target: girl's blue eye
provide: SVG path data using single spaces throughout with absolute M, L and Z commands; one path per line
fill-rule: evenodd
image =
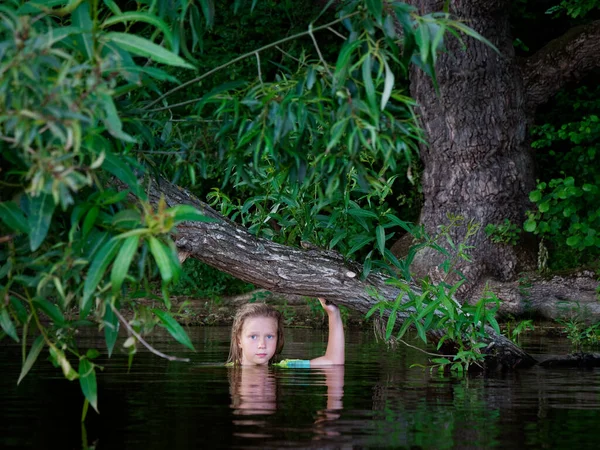
M 269 339 L 273 339 L 274 337 L 274 335 L 267 335 L 268 340 Z

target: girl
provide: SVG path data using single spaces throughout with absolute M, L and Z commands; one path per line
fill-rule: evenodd
M 283 321 L 282 315 L 271 306 L 260 303 L 253 303 L 242 306 L 237 312 L 232 326 L 229 358 L 227 364 L 246 366 L 268 365 L 273 357 L 281 353 L 284 344 Z M 319 367 L 344 364 L 345 356 L 344 331 L 339 309 L 334 304 L 327 304 L 323 298 L 319 298 L 322 306 L 328 314 L 329 322 L 329 332 L 328 343 L 325 355 L 308 361 L 302 360 L 285 360 L 279 364 L 290 367 Z

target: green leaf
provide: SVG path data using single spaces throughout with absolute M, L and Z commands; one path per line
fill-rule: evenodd
M 146 57 L 156 62 L 173 66 L 194 69 L 194 67 L 179 56 L 148 40 L 132 34 L 117 32 L 108 32 L 102 37 L 108 42 L 113 42 L 123 49 L 136 55 Z
M 79 377 L 78 373 L 73 369 L 68 360 L 62 351 L 53 345 L 49 347 L 51 357 L 54 361 L 57 364 L 61 367 L 64 377 L 71 381 Z
M 12 229 L 18 231 L 25 233 L 29 233 L 29 226 L 27 220 L 20 209 L 15 202 L 8 201 L 0 203 L 0 217 L 7 226 Z
M 574 235 L 567 238 L 566 243 L 571 247 L 575 247 L 580 243 L 582 239 L 580 235 Z
M 100 356 L 100 352 L 96 349 L 94 348 L 90 348 L 92 349 L 88 349 L 86 353 L 86 357 L 91 360 L 96 358 Z
M 65 325 L 65 320 L 63 314 L 56 305 L 41 297 L 35 297 L 33 301 L 34 306 L 41 309 L 56 325 L 61 326 Z
M 169 256 L 170 249 L 164 244 L 153 236 L 150 236 L 148 242 L 149 242 L 150 250 L 156 262 L 162 277 L 163 281 L 168 283 L 173 277 L 174 272 L 171 263 L 171 259 Z
M 102 165 L 102 168 L 110 173 L 120 180 L 127 184 L 134 194 L 142 200 L 147 200 L 147 196 L 143 189 L 139 186 L 138 181 L 134 173 L 130 167 L 125 161 L 127 160 L 106 151 L 105 159 Z
M 382 17 L 383 7 L 382 0 L 366 0 L 366 5 L 369 12 L 374 18 L 377 23 L 381 23 Z
M 384 60 L 385 73 L 384 88 L 381 99 L 380 108 L 382 112 L 385 108 L 391 96 L 393 89 L 395 81 L 395 77 L 386 60 Z
M 353 239 L 352 238 L 353 245 L 346 255 L 351 255 L 368 244 L 374 240 L 375 239 L 371 236 L 367 235 L 360 235 Z
M 376 235 L 378 248 L 382 255 L 385 256 L 385 242 L 386 244 L 385 230 L 380 224 L 376 229 Z
M 18 320 L 22 323 L 23 323 L 27 322 L 28 318 L 28 313 L 27 311 L 22 304 L 20 300 L 13 296 L 10 296 L 10 302 L 14 309 L 16 313 Z
M 187 221 L 210 222 L 214 222 L 218 223 L 220 220 L 203 215 L 201 211 L 194 207 L 190 205 L 178 205 L 168 209 L 167 212 L 174 213 L 174 221 Z
M 84 285 L 83 295 L 81 299 L 80 308 L 80 317 L 83 318 L 87 317 L 91 309 L 92 303 L 92 296 L 103 277 L 106 270 L 116 255 L 123 240 L 111 239 L 102 246 L 95 256 L 90 266 Z
M 28 197 L 29 201 L 29 210 L 28 221 L 30 232 L 30 247 L 32 252 L 38 249 L 45 239 L 49 229 L 53 213 L 54 213 L 55 205 L 52 195 L 41 193 L 35 197 Z
M 22 367 L 21 372 L 18 379 L 17 386 L 27 374 L 30 370 L 37 359 L 39 355 L 45 344 L 45 342 L 42 335 L 39 335 L 33 343 L 27 356 Z
M 111 273 L 111 279 L 112 291 L 114 295 L 117 295 L 129 270 L 132 261 L 138 247 L 140 237 L 139 235 L 135 235 L 123 239 L 123 244 L 121 247 L 113 265 Z
M 418 320 L 415 320 L 414 322 L 415 328 L 416 326 L 418 336 L 423 340 L 423 342 L 427 343 L 427 338 L 424 327 L 423 326 Z
M 397 336 L 398 339 L 401 339 L 404 335 L 413 322 L 414 321 L 412 318 L 406 317 L 408 318 L 405 318 L 401 328 L 400 329 Z
M 388 213 L 385 217 L 390 220 L 393 224 L 399 226 L 404 229 L 404 230 L 410 234 L 413 234 L 413 230 L 411 224 L 408 222 L 403 221 L 394 215 Z
M 430 32 L 427 23 L 420 23 L 416 31 L 415 38 L 420 50 L 421 61 L 427 65 L 429 57 L 431 48 L 430 37 Z
M 98 206 L 94 206 L 87 213 L 83 223 L 82 232 L 83 236 L 85 237 L 89 232 L 94 225 L 99 214 L 100 210 Z
M 154 313 L 161 321 L 169 332 L 178 342 L 187 347 L 195 351 L 191 341 L 186 333 L 179 323 L 178 324 L 169 313 L 162 311 L 158 309 L 151 309 Z
M 136 143 L 137 141 L 134 137 L 124 132 L 121 120 L 112 97 L 106 93 L 99 93 L 98 96 L 102 101 L 102 105 L 105 112 L 105 116 L 103 121 L 110 134 L 114 137 L 129 143 Z
M 75 36 L 75 40 L 78 48 L 87 60 L 91 60 L 94 55 L 94 50 L 91 32 L 92 32 L 93 24 L 90 15 L 90 11 L 89 2 L 83 1 L 73 12 L 71 18 L 73 25 L 81 29 L 82 33 Z
M 122 13 L 121 9 L 119 7 L 114 1 L 115 0 L 103 0 L 103 2 L 110 10 L 114 15 L 121 15 Z
M 372 76 L 371 56 L 367 56 L 364 60 L 362 66 L 362 73 L 363 81 L 365 88 L 367 99 L 371 108 L 375 110 L 376 100 L 375 89 Z
M 135 23 L 144 22 L 153 25 L 162 32 L 166 42 L 170 48 L 173 48 L 173 35 L 168 25 L 160 18 L 152 14 L 144 12 L 126 12 L 121 14 L 112 16 L 108 18 L 102 23 L 101 28 L 105 28 L 118 23 L 135 22 Z
M 115 314 L 111 307 L 107 301 L 105 314 L 103 320 L 105 336 L 105 340 L 108 352 L 109 357 L 111 356 L 118 336 L 119 325 L 120 325 L 118 318 Z
M 535 203 L 540 201 L 542 197 L 542 195 L 541 191 L 537 190 L 535 190 L 530 192 L 529 197 L 530 201 Z
M 214 21 L 215 9 L 213 0 L 200 0 L 200 5 L 208 27 L 212 27 Z
M 489 317 L 487 314 L 486 316 L 487 320 L 490 325 L 496 332 L 496 333 L 501 334 L 499 326 L 494 316 L 490 314 Z
M 528 219 L 524 224 L 524 230 L 528 232 L 534 232 L 537 226 L 536 221 L 532 219 Z
M 449 364 L 452 362 L 446 358 L 433 358 L 432 361 L 434 363 L 444 365 Z
M 347 213 L 355 217 L 376 218 L 374 219 L 378 218 L 377 214 L 372 211 L 358 208 L 352 208 L 347 210 Z
M 97 396 L 97 384 L 94 364 L 84 357 L 85 358 L 80 359 L 79 366 L 79 380 L 81 389 L 85 397 L 96 411 L 98 413 Z
M 6 307 L 3 307 L 0 313 L 0 325 L 4 332 L 14 340 L 18 343 L 20 341 L 15 327 L 10 317 L 10 315 Z
M 350 65 L 352 54 L 363 42 L 362 40 L 358 39 L 350 43 L 347 41 L 343 46 L 340 52 L 335 66 L 336 68 L 334 75 L 335 82 L 339 86 L 344 84 L 345 82 Z

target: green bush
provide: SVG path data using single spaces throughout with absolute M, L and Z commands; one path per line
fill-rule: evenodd
M 547 122 L 532 129 L 533 147 L 538 150 L 540 177 L 536 189 L 530 193 L 530 200 L 537 206 L 536 210 L 529 211 L 524 229 L 543 238 L 550 251 L 549 267 L 553 269 L 570 268 L 594 263 L 600 254 L 600 165 L 597 160 L 600 155 L 600 121 L 596 113 L 600 107 L 600 88 L 594 85 L 584 86 L 571 91 L 562 91 L 539 119 Z

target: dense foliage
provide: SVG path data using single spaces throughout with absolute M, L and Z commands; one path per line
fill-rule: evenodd
M 129 337 L 122 346 L 132 359 L 138 345 L 150 347 L 143 336 L 160 324 L 180 342 L 193 350 L 193 344 L 171 315 L 170 288 L 179 280 L 181 269 L 171 235 L 182 220 L 209 220 L 191 207 L 148 203 L 145 188 L 147 180 L 160 175 L 192 188 L 219 163 L 221 168 L 209 200 L 220 210 L 261 236 L 269 236 L 290 244 L 306 240 L 365 261 L 365 275 L 374 267 L 385 269 L 398 262 L 385 246 L 395 231 L 407 227 L 386 204 L 399 167 L 407 168 L 410 177 L 420 133 L 403 80 L 411 63 L 433 76 L 433 67 L 447 31 L 478 35 L 444 13 L 419 17 L 410 6 L 397 2 L 359 1 L 343 2 L 334 17 L 329 11 L 304 24 L 304 30 L 258 47 L 195 76 L 203 56 L 197 52 L 211 43 L 216 4 L 248 16 L 256 4 L 173 1 L 127 2 L 77 0 L 28 2 L 11 0 L 0 5 L 0 153 L 2 182 L 0 272 L 2 338 L 8 336 L 23 345 L 23 379 L 44 349 L 69 380 L 78 379 L 87 402 L 97 409 L 95 350 L 80 349 L 76 337 L 78 328 L 95 327 L 103 330 L 109 355 L 114 351 L 119 327 L 126 327 Z M 162 309 L 137 299 L 152 296 L 152 281 L 159 279 L 162 292 Z M 340 42 L 337 51 L 320 51 L 324 33 Z M 257 71 L 250 77 L 238 77 L 233 64 L 247 64 L 240 74 L 246 74 L 251 60 Z M 210 76 L 217 72 L 234 76 L 232 82 L 210 84 Z M 275 49 L 286 57 L 266 64 L 265 51 Z M 129 187 L 126 192 L 114 189 L 114 177 Z M 400 37 L 395 22 L 404 30 Z

